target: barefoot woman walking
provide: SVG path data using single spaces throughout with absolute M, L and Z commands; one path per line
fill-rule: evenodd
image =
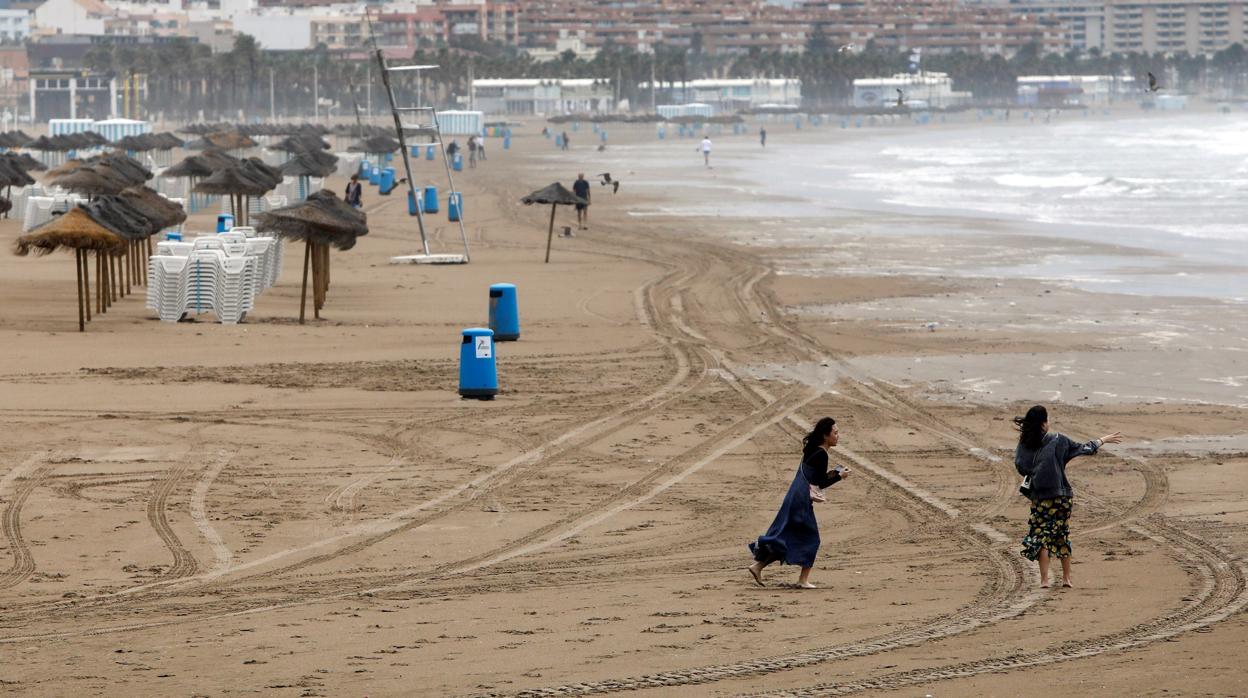
M 1014 422 L 1020 432 L 1016 455 L 1016 470 L 1026 478 L 1024 488 L 1031 503 L 1028 534 L 1023 540 L 1023 554 L 1028 560 L 1038 561 L 1042 588 L 1049 587 L 1050 557 L 1058 557 L 1062 566 L 1063 587 L 1072 587 L 1071 570 L 1071 546 L 1069 536 L 1069 520 L 1073 503 L 1073 491 L 1065 475 L 1065 465 L 1078 456 L 1095 454 L 1104 443 L 1120 443 L 1121 437 L 1118 432 L 1084 443 L 1076 443 L 1063 434 L 1049 431 L 1047 409 L 1036 404 L 1022 417 L 1015 417 Z
M 765 534 L 748 545 L 756 561 L 748 569 L 757 584 L 763 587 L 762 570 L 774 561 L 802 567 L 797 586 L 808 589 L 816 587 L 808 581 L 820 543 L 819 532 L 812 501 L 823 501 L 816 488 L 827 487 L 847 477 L 850 471 L 839 467 L 829 471 L 829 457 L 827 449 L 837 445 L 839 434 L 832 417 L 821 418 L 804 440 L 803 458 L 792 483 L 771 526 Z

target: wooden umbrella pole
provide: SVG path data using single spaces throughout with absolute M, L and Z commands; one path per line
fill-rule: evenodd
M 545 263 L 548 263 L 550 259 L 551 248 L 553 237 L 553 226 L 554 226 L 557 204 L 552 204 L 552 209 L 548 232 L 548 238 L 546 250 Z
M 312 261 L 312 277 L 314 318 L 319 319 L 319 311 L 320 307 L 319 302 L 320 272 L 320 260 L 319 247 L 313 242 Z
M 96 309 L 98 315 L 103 313 L 102 299 L 103 297 L 103 280 L 101 268 L 100 252 L 96 252 L 95 257 L 96 285 Z
M 300 314 L 299 318 L 300 324 L 304 324 L 305 320 L 305 311 L 308 281 L 309 266 L 311 251 L 311 243 L 310 241 L 305 244 L 305 254 L 303 267 L 302 288 L 301 295 Z
M 85 300 L 86 321 L 91 321 L 91 303 L 90 280 L 90 268 L 88 262 L 88 254 L 87 250 L 82 250 L 82 254 L 80 260 L 80 265 L 84 279 L 83 287 Z
M 126 250 L 123 252 L 124 258 L 119 258 L 119 264 L 123 264 L 125 268 L 124 272 L 125 280 L 124 278 L 125 295 L 129 295 L 131 291 L 133 264 L 132 245 L 128 245 Z
M 85 252 L 81 249 L 75 249 L 75 261 L 77 285 L 78 317 L 79 331 L 84 332 L 85 330 L 84 297 L 82 265 L 82 257 Z

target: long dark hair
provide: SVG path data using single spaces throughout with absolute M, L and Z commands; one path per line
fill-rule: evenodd
M 1036 450 L 1041 447 L 1045 432 L 1043 426 L 1048 420 L 1047 409 L 1041 405 L 1033 405 L 1023 417 L 1015 417 L 1013 421 L 1020 433 L 1019 438 L 1019 444 L 1031 450 Z
M 804 455 L 807 455 L 815 449 L 821 447 L 825 439 L 831 432 L 836 423 L 834 419 L 830 417 L 824 417 L 819 420 L 808 434 L 804 437 L 803 442 L 804 446 L 803 451 Z

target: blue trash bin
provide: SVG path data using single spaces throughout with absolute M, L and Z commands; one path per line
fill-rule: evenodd
M 380 183 L 380 179 L 382 170 L 380 166 L 375 166 L 370 169 L 368 177 L 369 184 L 377 187 Z
M 451 222 L 459 222 L 462 214 L 462 193 L 457 192 L 453 192 L 448 195 L 448 220 Z
M 166 232 L 165 237 L 165 241 L 177 241 L 181 242 L 183 239 L 182 234 L 178 232 Z
M 666 133 L 664 128 L 660 128 L 659 130 L 658 128 L 657 136 L 659 140 L 664 140 L 665 138 L 665 133 Z
M 421 146 L 415 145 L 410 147 L 410 156 L 417 159 L 421 156 L 420 147 Z
M 366 179 L 369 177 L 371 170 L 371 163 L 367 160 L 362 160 L 359 167 L 358 173 L 360 177 Z
M 408 195 L 408 208 L 409 216 L 417 216 L 421 212 L 423 212 L 423 199 L 414 190 L 409 190 Z
M 508 132 L 503 138 L 503 150 L 510 150 L 511 140 L 511 136 Z
M 554 141 L 555 146 L 558 148 L 562 147 L 563 140 L 561 135 L 556 135 Z
M 429 145 L 426 149 L 426 154 L 425 159 L 431 161 L 435 159 L 435 154 L 436 150 L 434 145 Z
M 462 171 L 463 167 L 463 158 L 462 153 L 457 151 L 452 159 L 452 166 L 453 170 L 457 172 Z
M 223 213 L 225 214 L 218 214 L 216 232 L 219 233 L 224 233 L 229 231 L 234 225 L 235 220 L 233 214 Z
M 396 178 L 394 168 L 388 167 L 383 169 L 379 181 L 379 195 L 389 195 L 394 188 Z
M 608 134 L 606 130 L 601 130 L 599 133 L 601 142 L 606 143 L 608 139 Z
M 494 346 L 494 332 L 486 328 L 467 328 L 462 331 L 460 359 L 459 394 L 463 397 L 490 400 L 498 393 L 497 373 Z
M 494 333 L 495 341 L 514 341 L 519 339 L 520 335 L 516 285 L 509 283 L 498 283 L 489 286 L 489 324 Z
M 424 204 L 423 211 L 426 213 L 439 213 L 438 194 L 436 186 L 427 186 L 424 191 Z
M 393 153 L 386 153 L 384 156 L 384 161 L 385 163 L 389 163 L 393 161 Z

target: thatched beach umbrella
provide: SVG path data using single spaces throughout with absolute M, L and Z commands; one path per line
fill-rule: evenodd
M 64 173 L 48 178 L 48 183 L 71 192 L 79 193 L 91 198 L 98 196 L 118 193 L 133 183 L 119 176 L 109 168 L 102 166 L 97 167 L 81 166 Z
M 282 176 L 297 177 L 299 181 L 299 192 L 302 194 L 308 191 L 309 178 L 314 177 L 324 178 L 332 174 L 336 169 L 338 157 L 323 151 L 310 152 L 306 151 L 300 153 L 279 167 Z
M 522 198 L 521 202 L 527 205 L 536 204 L 548 204 L 552 205 L 546 250 L 545 263 L 549 262 L 553 236 L 553 229 L 557 206 L 562 205 L 589 204 L 588 202 L 567 189 L 559 182 L 555 182 Z
M 330 144 L 322 139 L 319 135 L 309 134 L 295 134 L 286 137 L 280 141 L 269 146 L 268 149 L 294 154 L 327 150 L 331 148 Z
M 109 292 L 106 284 L 107 274 L 102 271 L 101 255 L 110 255 L 124 248 L 125 243 L 122 238 L 92 218 L 84 209 L 74 208 L 18 238 L 14 246 L 14 253 L 23 257 L 33 251 L 38 255 L 45 255 L 62 248 L 73 249 L 75 253 L 80 331 L 85 331 L 85 322 L 90 320 L 90 288 L 88 254 L 95 251 L 97 260 L 97 307 L 101 312 L 105 306 L 101 297 Z
M 91 157 L 84 162 L 90 165 L 107 165 L 123 178 L 135 185 L 139 185 L 152 178 L 153 172 L 134 159 L 119 152 L 112 152 Z
M 260 214 L 257 220 L 257 230 L 276 233 L 284 238 L 306 242 L 300 312 L 300 323 L 304 323 L 309 267 L 313 274 L 314 316 L 319 319 L 319 311 L 324 305 L 330 279 L 329 250 L 332 246 L 344 251 L 353 248 L 358 237 L 366 235 L 368 231 L 366 214 L 348 205 L 328 190 L 322 190 L 309 196 L 305 201 Z
M 6 219 L 12 207 L 11 196 L 11 187 L 16 186 L 20 187 L 32 184 L 36 181 L 21 167 L 17 159 L 0 158 L 0 187 L 4 187 L 6 192 L 3 199 L 4 203 L 0 212 Z
M 18 148 L 25 147 L 30 143 L 32 139 L 22 131 L 11 131 L 0 133 L 0 147 L 5 148 Z
M 270 179 L 257 174 L 257 169 L 241 162 L 234 166 L 219 170 L 196 184 L 193 190 L 201 193 L 230 196 L 233 213 L 238 225 L 246 225 L 247 215 L 246 202 L 253 196 L 262 196 L 274 188 L 277 184 Z
M 242 150 L 254 147 L 258 144 L 253 139 L 236 131 L 227 131 L 223 132 L 211 133 L 204 135 L 203 140 L 211 147 L 223 150 Z
M 349 146 L 348 151 L 353 152 L 359 152 L 369 155 L 377 155 L 379 160 L 383 159 L 385 155 L 397 151 L 400 147 L 400 143 L 395 139 L 387 135 L 375 135 L 355 144 Z
M 17 165 L 27 172 L 48 170 L 47 165 L 25 152 L 20 153 L 9 151 L 10 152 L 0 153 L 0 158 Z

